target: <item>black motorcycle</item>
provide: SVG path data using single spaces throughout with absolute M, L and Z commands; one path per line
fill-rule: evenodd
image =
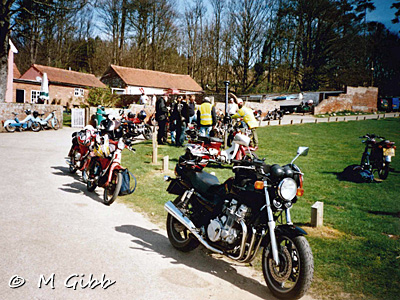
M 249 263 L 255 259 L 259 250 L 263 247 L 262 260 L 262 267 L 265 280 L 273 295 L 282 299 L 297 299 L 302 297 L 310 287 L 313 276 L 314 265 L 312 251 L 305 237 L 306 231 L 293 225 L 290 213 L 292 206 L 303 193 L 303 172 L 293 163 L 299 156 L 308 154 L 308 147 L 299 147 L 296 157 L 288 164 L 282 167 L 277 164 L 268 165 L 262 160 L 250 157 L 234 163 L 233 170 L 235 176 L 220 184 L 217 177 L 202 170 L 208 164 L 202 153 L 194 153 L 188 148 L 185 154 L 180 157 L 175 169 L 176 179 L 166 176 L 165 180 L 170 182 L 167 191 L 178 196 L 173 202 L 169 201 L 164 205 L 168 213 L 166 226 L 169 240 L 176 249 L 185 252 L 191 251 L 201 244 L 214 253 L 222 254 L 238 262 Z
M 395 143 L 388 140 L 383 137 L 372 134 L 367 134 L 359 138 L 364 138 L 363 143 L 365 143 L 365 148 L 362 156 L 361 163 L 361 168 L 364 170 L 368 170 L 372 172 L 376 170 L 380 179 L 387 179 L 389 172 L 389 168 L 391 160 L 391 157 L 395 156 L 395 150 L 396 148 Z

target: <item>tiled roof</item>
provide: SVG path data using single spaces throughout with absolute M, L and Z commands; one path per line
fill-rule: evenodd
M 127 85 L 136 86 L 146 87 L 165 88 L 165 89 L 172 88 L 189 91 L 197 92 L 201 92 L 202 90 L 201 86 L 193 79 L 188 75 L 177 74 L 141 69 L 124 67 L 113 65 L 111 67 Z
M 18 69 L 15 63 L 13 65 L 13 78 L 16 78 L 17 79 L 21 77 L 20 71 Z
M 34 64 L 33 67 L 38 70 L 42 74 L 47 72 L 48 80 L 50 81 L 62 83 L 71 84 L 82 86 L 93 87 L 100 87 L 105 88 L 106 86 L 98 79 L 92 74 L 83 73 L 79 72 L 62 69 Z

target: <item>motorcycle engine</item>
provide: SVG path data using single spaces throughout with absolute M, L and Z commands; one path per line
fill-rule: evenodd
M 240 221 L 244 219 L 248 210 L 248 207 L 242 204 L 237 210 L 237 201 L 233 199 L 229 204 L 229 206 L 225 206 L 224 215 L 211 220 L 207 228 L 207 234 L 209 239 L 213 242 L 217 242 L 222 241 L 231 244 L 233 244 L 238 238 L 241 228 L 239 229 L 235 228 L 235 225 L 240 223 Z M 226 204 L 228 202 L 226 199 Z

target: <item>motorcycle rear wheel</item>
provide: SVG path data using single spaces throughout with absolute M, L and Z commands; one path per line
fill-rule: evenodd
M 190 232 L 187 228 L 172 216 L 173 215 L 168 214 L 167 219 L 166 225 L 167 229 L 167 233 L 169 240 L 173 247 L 180 251 L 184 252 L 188 252 L 193 250 L 197 248 L 200 243 Z M 176 206 L 180 201 L 182 197 L 179 197 L 173 202 Z
M 274 296 L 281 299 L 298 299 L 304 296 L 311 284 L 313 276 L 314 266 L 312 251 L 308 242 L 305 237 L 299 236 L 292 238 L 284 236 L 277 237 L 278 250 L 280 265 L 276 266 L 272 256 L 272 251 L 270 251 L 270 245 L 264 249 L 262 259 L 262 266 L 264 277 L 268 287 Z
M 15 132 L 16 128 L 16 127 L 9 124 L 10 125 L 5 126 L 5 128 L 7 132 L 12 132 L 10 133 Z
M 114 171 L 112 176 L 111 181 L 108 186 L 104 189 L 103 197 L 103 201 L 105 205 L 111 205 L 116 199 L 119 194 L 121 188 L 123 177 L 121 173 L 117 171 Z

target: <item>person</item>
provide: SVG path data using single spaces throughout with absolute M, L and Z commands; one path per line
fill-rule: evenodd
M 227 109 L 227 114 L 231 116 L 235 114 L 238 110 L 238 106 L 235 102 L 233 98 L 230 98 L 229 103 Z
M 182 96 L 178 96 L 177 101 L 174 105 L 172 110 L 171 117 L 175 124 L 176 135 L 175 138 L 175 145 L 178 147 L 183 147 L 183 145 L 185 138 L 185 130 L 187 125 L 189 121 L 189 109 L 188 104 L 184 101 Z
M 245 106 L 243 101 L 241 98 L 237 98 L 238 109 L 237 113 L 232 116 L 233 119 L 238 118 L 243 118 L 246 127 L 250 129 L 252 133 L 252 146 L 254 147 L 258 147 L 258 138 L 256 130 L 257 126 L 258 128 L 258 123 L 251 108 Z
M 200 129 L 199 134 L 203 136 L 209 136 L 210 132 L 212 128 L 216 123 L 216 117 L 215 108 L 211 103 L 210 99 L 207 97 L 205 97 L 197 113 L 197 122 Z
M 188 109 L 189 107 L 189 123 L 191 123 L 196 122 L 197 118 L 196 117 L 196 108 L 195 95 L 191 95 L 189 98 Z
M 144 92 L 143 92 L 139 100 L 139 104 L 146 105 L 148 103 L 148 99 L 147 94 L 146 96 Z
M 105 118 L 104 119 L 105 111 L 105 110 L 103 106 L 102 105 L 98 105 L 96 112 L 96 117 L 97 125 L 96 127 L 100 126 L 100 124 Z
M 155 94 L 152 95 L 154 96 L 152 96 L 150 105 L 153 107 L 154 107 L 157 99 Z
M 166 143 L 166 127 L 168 112 L 167 106 L 166 104 L 168 100 L 168 96 L 166 95 L 162 95 L 156 102 L 156 104 L 155 111 L 156 109 L 155 118 L 158 123 L 158 128 L 159 126 L 157 137 L 158 144 L 163 145 Z

